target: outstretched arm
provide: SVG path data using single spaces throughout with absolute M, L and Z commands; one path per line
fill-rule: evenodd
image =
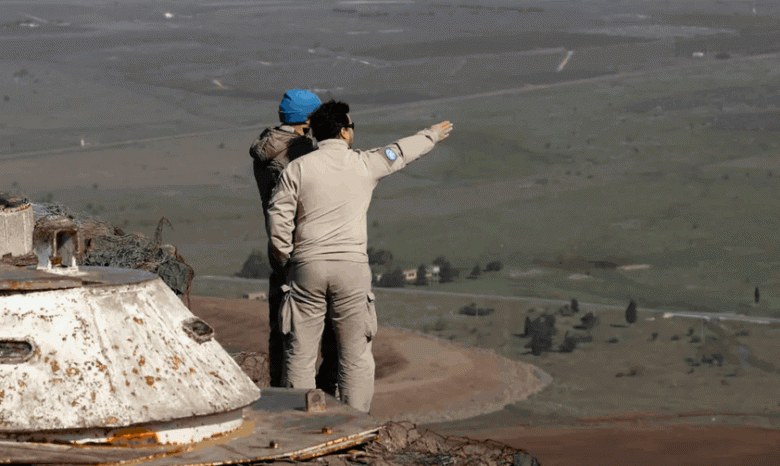
M 404 138 L 392 144 L 366 152 L 366 160 L 370 170 L 378 179 L 390 174 L 403 168 L 410 162 L 429 152 L 435 144 L 447 138 L 453 129 L 453 124 L 447 120 L 422 130 L 412 136 Z

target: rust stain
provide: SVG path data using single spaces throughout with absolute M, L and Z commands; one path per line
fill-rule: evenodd
M 96 394 L 95 392 L 91 392 L 91 398 L 93 403 L 95 402 L 96 398 Z
M 5 390 L 1 390 L 3 391 L 0 391 L 0 403 L 1 403 L 5 395 Z
M 24 381 L 20 380 L 19 383 L 19 385 L 20 389 L 24 389 L 25 387 L 26 386 Z
M 71 406 L 76 406 L 77 404 L 77 403 L 75 400 L 71 402 Z
M 133 317 L 133 320 L 137 323 L 143 325 L 144 323 L 143 319 L 137 318 L 138 317 Z
M 156 432 L 140 428 L 130 428 L 116 431 L 114 436 L 106 440 L 107 444 L 118 446 L 133 447 L 153 445 L 160 445 L 160 442 Z
M 53 384 L 60 383 L 64 382 L 63 381 L 63 379 L 59 378 L 53 378 L 52 381 Z
M 99 362 L 96 362 L 97 366 L 100 371 L 104 372 L 107 370 L 107 366 Z
M 66 372 L 68 376 L 73 376 L 79 374 L 79 370 L 76 368 L 69 366 Z
M 196 370 L 194 368 L 190 368 L 189 372 L 192 373 L 196 373 Z
M 173 358 L 173 366 L 174 370 L 178 370 L 179 364 L 181 364 L 183 362 L 178 356 L 171 357 L 172 360 Z
M 104 425 L 107 424 L 114 424 L 118 422 L 117 418 L 115 417 L 109 417 L 104 421 Z
M 50 364 L 53 372 L 57 372 L 59 369 L 59 368 L 58 364 L 56 360 L 52 360 Z
M 139 373 L 137 369 L 135 368 L 133 368 L 132 371 L 134 374 L 138 374 Z
M 146 362 L 144 356 L 141 356 L 138 362 L 138 364 L 140 367 L 144 366 Z
M 145 378 L 147 385 L 152 386 L 153 386 L 155 381 L 154 377 L 150 376 L 146 376 Z
M 49 359 L 49 358 L 48 356 L 44 358 L 44 362 L 47 363 L 48 363 Z
M 126 386 L 130 386 L 130 382 L 126 380 Z

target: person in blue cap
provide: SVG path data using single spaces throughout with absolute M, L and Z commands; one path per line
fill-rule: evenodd
M 283 169 L 292 161 L 316 149 L 317 145 L 309 129 L 308 115 L 320 106 L 321 102 L 317 95 L 307 90 L 293 89 L 285 93 L 279 105 L 278 113 L 281 125 L 265 129 L 251 145 L 249 152 L 253 160 L 254 173 L 261 199 L 266 228 L 269 229 L 268 205 Z M 270 329 L 269 338 L 269 361 L 270 385 L 274 387 L 283 387 L 285 348 L 284 336 L 281 331 L 279 313 L 284 295 L 282 288 L 286 281 L 287 271 L 285 267 L 268 254 L 272 271 L 269 280 L 269 291 L 268 296 Z M 335 396 L 337 385 L 338 359 L 335 336 L 332 326 L 327 325 L 323 334 L 322 353 L 322 361 L 317 376 L 317 387 Z

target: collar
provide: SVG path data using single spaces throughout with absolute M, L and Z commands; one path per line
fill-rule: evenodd
M 342 139 L 334 138 L 322 141 L 318 142 L 318 149 L 349 149 L 346 141 Z

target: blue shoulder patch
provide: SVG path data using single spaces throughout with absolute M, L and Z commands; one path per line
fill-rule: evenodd
M 397 153 L 390 148 L 386 148 L 385 150 L 385 154 L 388 159 L 392 162 L 396 160 L 398 156 Z

